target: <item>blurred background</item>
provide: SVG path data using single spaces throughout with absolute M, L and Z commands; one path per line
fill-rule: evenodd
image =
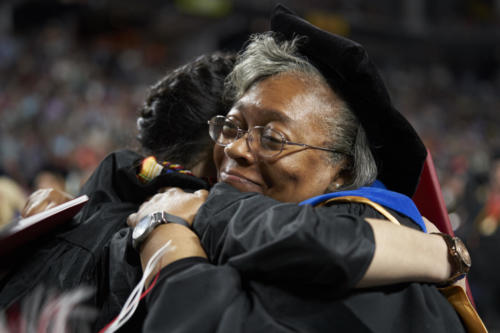
M 58 187 L 74 194 L 103 157 L 117 148 L 136 148 L 136 113 L 144 98 L 147 89 L 167 71 L 204 53 L 216 50 L 237 51 L 250 33 L 268 30 L 269 14 L 276 1 L 262 0 L 147 0 L 120 1 L 116 0 L 5 0 L 0 2 L 0 225 L 16 216 L 24 204 L 26 195 L 38 188 Z M 500 0 L 330 0 L 288 1 L 282 2 L 319 27 L 346 36 L 363 44 L 382 72 L 397 107 L 408 118 L 433 154 L 446 203 L 455 232 L 465 239 L 472 253 L 474 263 L 470 282 L 479 310 L 491 332 L 500 332 L 500 233 L 499 228 L 500 210 Z

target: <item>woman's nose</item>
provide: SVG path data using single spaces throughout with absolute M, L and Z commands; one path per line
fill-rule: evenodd
M 246 165 L 254 163 L 255 158 L 250 148 L 248 140 L 248 133 L 237 139 L 233 142 L 225 147 L 224 150 L 225 154 L 230 158 L 236 161 L 241 164 L 245 164 Z

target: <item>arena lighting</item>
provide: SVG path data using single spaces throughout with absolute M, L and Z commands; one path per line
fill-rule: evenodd
M 175 4 L 179 11 L 194 15 L 210 17 L 217 18 L 222 17 L 227 15 L 231 12 L 232 6 L 231 0 L 206 0 L 202 1 L 196 0 L 176 0 Z
M 305 14 L 306 20 L 317 26 L 323 30 L 336 34 L 343 36 L 349 36 L 351 31 L 351 27 L 348 21 L 341 15 L 331 13 L 322 11 L 310 11 Z

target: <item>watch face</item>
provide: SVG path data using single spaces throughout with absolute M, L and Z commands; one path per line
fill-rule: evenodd
M 136 239 L 140 237 L 145 233 L 149 226 L 151 217 L 149 214 L 141 219 L 135 227 L 132 235 L 133 239 Z
M 465 245 L 459 238 L 455 238 L 455 240 L 456 250 L 463 262 L 467 267 L 470 267 L 471 265 L 471 258 L 469 253 Z

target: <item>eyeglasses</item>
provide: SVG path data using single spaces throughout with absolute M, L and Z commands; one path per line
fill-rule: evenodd
M 241 138 L 248 133 L 246 140 L 252 152 L 258 152 L 260 156 L 268 158 L 278 156 L 283 150 L 285 145 L 292 145 L 332 152 L 346 154 L 332 149 L 314 146 L 302 143 L 287 141 L 282 133 L 268 127 L 262 126 L 255 126 L 247 130 L 242 130 L 232 121 L 224 116 L 218 115 L 208 121 L 209 127 L 209 134 L 216 144 L 225 147 Z

